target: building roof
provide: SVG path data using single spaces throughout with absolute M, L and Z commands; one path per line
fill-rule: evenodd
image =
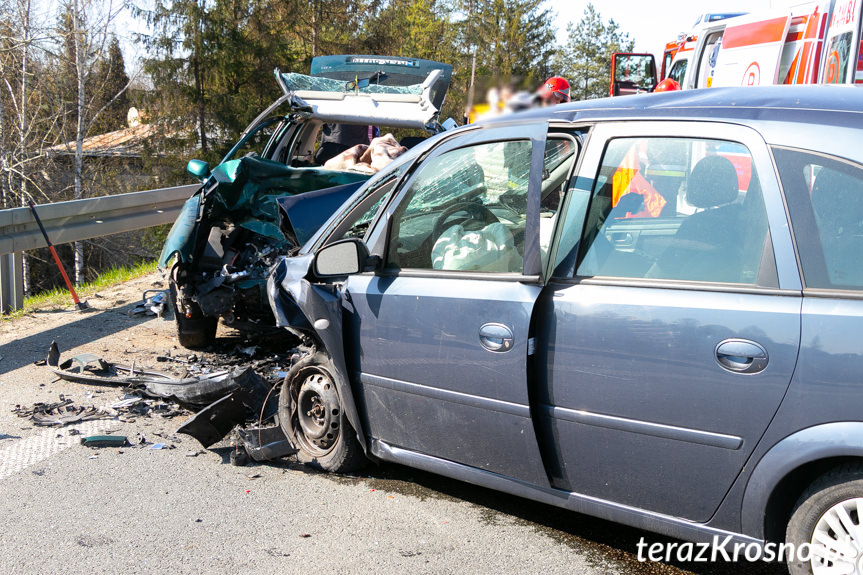
M 86 138 L 83 142 L 83 152 L 85 156 L 114 157 L 131 157 L 136 158 L 141 157 L 144 141 L 156 133 L 156 125 L 141 124 L 136 126 Z M 48 152 L 60 155 L 75 155 L 75 142 L 71 141 L 49 148 Z

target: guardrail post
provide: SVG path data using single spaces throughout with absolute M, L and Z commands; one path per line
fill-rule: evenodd
M 16 252 L 0 256 L 0 313 L 8 313 L 22 308 L 24 296 L 23 289 L 23 252 Z

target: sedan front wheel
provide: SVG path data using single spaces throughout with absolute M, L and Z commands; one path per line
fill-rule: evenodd
M 367 461 L 354 431 L 343 409 L 333 375 L 334 369 L 327 354 L 318 352 L 302 359 L 293 366 L 286 376 L 279 398 L 279 420 L 285 434 L 292 439 L 300 451 L 300 459 L 307 459 L 310 465 L 330 472 L 348 472 L 362 467 Z

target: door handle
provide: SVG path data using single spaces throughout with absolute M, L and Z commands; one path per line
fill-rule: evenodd
M 750 374 L 761 372 L 766 368 L 769 358 L 766 349 L 756 342 L 742 339 L 728 339 L 719 343 L 715 349 L 715 359 L 723 369 L 737 373 Z
M 504 325 L 499 323 L 487 323 L 480 327 L 479 332 L 479 337 L 481 345 L 488 350 L 494 352 L 506 352 L 513 348 L 514 344 L 514 337 L 511 329 Z

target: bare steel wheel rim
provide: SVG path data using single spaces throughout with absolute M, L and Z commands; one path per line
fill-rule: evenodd
M 340 402 L 334 384 L 326 373 L 316 370 L 305 378 L 299 388 L 296 399 L 297 405 L 297 424 L 298 430 L 297 439 L 305 450 L 315 456 L 325 455 L 332 449 L 338 440 L 339 430 Z
M 836 504 L 830 508 L 821 516 L 816 524 L 810 541 L 811 567 L 813 575 L 863 575 L 863 498 L 853 498 Z

